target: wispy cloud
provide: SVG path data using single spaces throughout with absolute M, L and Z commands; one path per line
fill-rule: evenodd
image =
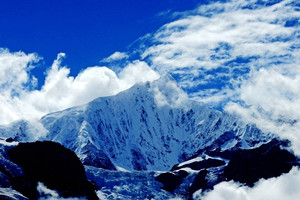
M 140 56 L 152 67 L 160 73 L 168 72 L 172 74 L 183 88 L 188 92 L 189 96 L 216 107 L 221 107 L 231 113 L 238 114 L 247 122 L 255 123 L 263 130 L 270 131 L 293 141 L 293 148 L 300 156 L 300 135 L 298 131 L 300 127 L 300 116 L 298 111 L 300 103 L 300 29 L 299 22 L 300 17 L 299 4 L 292 0 L 270 1 L 255 1 L 234 0 L 223 2 L 216 2 L 200 6 L 194 10 L 182 14 L 182 18 L 167 24 L 160 28 L 153 36 L 147 38 L 147 42 L 151 41 L 151 45 L 144 49 Z
M 119 52 L 117 51 L 115 52 L 108 57 L 101 60 L 101 62 L 110 62 L 117 61 L 128 58 L 128 55 L 126 53 L 122 52 Z
M 264 131 L 276 133 L 281 137 L 292 141 L 292 150 L 300 156 L 300 117 L 299 113 L 300 107 L 300 14 L 299 3 L 292 0 L 266 1 L 256 1 L 233 0 L 224 2 L 217 2 L 206 5 L 201 5 L 196 9 L 182 14 L 182 18 L 165 25 L 156 32 L 153 37 L 147 38 L 147 42 L 151 41 L 151 45 L 142 52 L 141 58 L 148 62 L 154 69 L 161 73 L 167 72 L 172 74 L 191 97 L 215 106 L 222 106 L 225 111 L 238 115 L 244 121 L 255 124 Z M 217 185 L 213 191 L 207 194 L 202 198 L 215 200 L 226 199 L 298 199 L 299 194 L 294 186 L 299 184 L 300 178 L 298 169 L 294 169 L 289 173 L 277 178 L 262 180 L 253 188 L 241 187 L 238 183 L 226 182 Z
M 142 54 L 142 58 L 148 61 L 154 68 L 160 72 L 168 72 L 174 74 L 182 85 L 191 95 L 199 89 L 216 89 L 223 93 L 223 89 L 235 87 L 241 83 L 240 79 L 244 79 L 251 70 L 257 70 L 264 67 L 268 67 L 290 63 L 294 63 L 297 59 L 297 52 L 294 48 L 300 48 L 295 43 L 299 36 L 299 26 L 289 26 L 289 23 L 298 23 L 299 14 L 292 1 L 282 1 L 265 6 L 266 2 L 261 2 L 260 4 L 256 1 L 233 0 L 226 3 L 219 2 L 201 6 L 192 11 L 188 11 L 186 15 L 181 19 L 165 25 L 159 30 L 156 33 L 152 39 L 154 45 L 146 49 Z M 207 100 L 205 96 L 201 96 L 205 102 Z M 222 95 L 225 98 L 230 96 L 231 92 L 226 96 Z M 202 82 L 196 83 L 200 78 Z M 209 98 L 216 95 L 212 93 Z M 213 73 L 213 77 L 209 75 Z

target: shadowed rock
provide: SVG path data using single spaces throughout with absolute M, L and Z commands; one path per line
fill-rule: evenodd
M 163 173 L 156 177 L 156 180 L 160 182 L 164 185 L 162 188 L 163 189 L 167 191 L 172 192 L 181 184 L 181 180 L 187 176 L 189 174 L 185 171 L 181 170 L 177 172 L 169 172 Z
M 116 170 L 116 168 L 111 161 L 107 155 L 101 150 L 96 147 L 90 143 L 89 143 L 82 149 L 82 153 L 86 155 L 86 156 L 83 160 L 82 158 L 82 163 L 85 165 L 93 166 L 99 168 L 111 170 Z
M 36 189 L 38 182 L 42 182 L 50 189 L 56 190 L 61 197 L 86 197 L 89 199 L 98 199 L 95 193 L 95 187 L 87 180 L 83 166 L 75 153 L 59 144 L 54 142 L 44 141 L 46 142 L 21 143 L 17 146 L 12 148 L 7 151 L 11 160 L 23 168 L 25 176 L 15 177 L 11 180 L 14 188 L 30 199 L 37 199 L 39 195 Z
M 247 150 L 238 149 L 230 153 L 230 161 L 228 165 L 224 171 L 224 177 L 228 180 L 232 180 L 252 186 L 261 178 L 265 178 L 265 179 L 279 176 L 283 173 L 288 173 L 292 167 L 298 165 L 296 156 L 290 152 L 280 147 L 285 143 L 277 140 L 274 140 L 270 142 L 259 147 L 259 148 Z
M 206 177 L 208 173 L 209 172 L 205 169 L 203 170 L 201 170 L 197 175 L 194 180 L 189 189 L 190 194 L 192 194 L 196 191 L 200 189 L 206 190 L 207 189 L 212 189 L 208 184 L 208 182 L 206 178 Z

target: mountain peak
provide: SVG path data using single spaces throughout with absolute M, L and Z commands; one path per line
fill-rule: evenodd
M 60 143 L 76 152 L 82 161 L 93 164 L 95 155 L 103 155 L 97 166 L 101 166 L 111 162 L 110 168 L 116 168 L 121 167 L 128 170 L 168 170 L 175 164 L 192 156 L 200 149 L 207 147 L 213 148 L 218 145 L 225 149 L 238 145 L 245 147 L 250 147 L 266 141 L 269 137 L 262 137 L 260 132 L 250 125 L 239 123 L 235 117 L 207 108 L 201 103 L 189 100 L 187 96 L 170 75 L 165 75 L 155 81 L 137 84 L 125 91 L 114 96 L 98 98 L 88 104 L 71 108 L 44 116 L 40 121 L 48 132 L 46 139 Z M 253 141 L 253 134 L 257 137 L 257 141 Z M 29 127 L 25 127 L 22 133 L 27 131 Z
M 186 104 L 188 101 L 188 97 L 186 93 L 180 88 L 175 80 L 171 75 L 167 74 L 159 79 L 151 83 L 155 98 L 155 100 L 158 106 L 163 106 L 167 105 L 171 107 L 179 107 Z
M 173 107 L 171 108 L 185 107 L 189 104 L 190 100 L 189 100 L 187 95 L 178 85 L 176 81 L 171 75 L 167 74 L 165 74 L 158 79 L 150 82 L 140 83 L 138 83 L 133 86 L 127 90 L 120 93 L 119 92 L 120 97 L 124 98 L 125 95 L 130 96 L 147 96 L 152 95 L 155 101 L 156 105 L 160 107 L 164 106 Z

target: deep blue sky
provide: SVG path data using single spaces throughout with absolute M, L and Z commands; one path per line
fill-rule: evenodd
M 130 44 L 143 35 L 156 31 L 160 26 L 173 19 L 167 15 L 157 17 L 158 14 L 167 10 L 174 11 L 181 11 L 194 8 L 199 1 L 193 0 L 153 0 L 149 1 L 121 0 L 53 0 L 49 1 L 37 0 L 31 0 L 25 1 L 17 0 L 1 1 L 0 12 L 0 47 L 8 48 L 11 51 L 23 51 L 27 53 L 35 52 L 43 58 L 43 64 L 38 68 L 33 71 L 38 77 L 42 76 L 46 68 L 48 68 L 56 57 L 57 53 L 64 52 L 68 55 L 63 63 L 71 68 L 71 74 L 76 75 L 80 70 L 89 66 L 97 65 L 101 59 L 108 56 L 116 51 L 125 51 Z
M 300 90 L 293 88 L 297 83 L 299 60 L 299 14 L 300 10 L 299 0 L 256 0 L 252 1 L 240 0 L 167 0 L 137 1 L 129 0 L 107 1 L 77 0 L 67 1 L 7 0 L 0 3 L 0 48 L 7 48 L 11 53 L 0 51 L 0 77 L 0 107 L 10 115 L 11 119 L 1 118 L 6 122 L 28 116 L 26 108 L 36 107 L 36 116 L 78 105 L 72 99 L 83 99 L 87 102 L 102 95 L 113 95 L 126 80 L 129 85 L 142 80 L 150 80 L 154 75 L 146 76 L 146 72 L 152 69 L 161 74 L 167 73 L 172 75 L 183 90 L 191 97 L 221 110 L 228 105 L 231 110 L 238 111 L 236 104 L 257 106 L 259 113 L 262 107 L 267 111 L 276 109 L 278 103 L 274 101 L 274 107 L 270 108 L 270 100 L 284 98 L 281 102 L 287 102 L 291 99 L 298 99 Z M 60 52 L 65 52 L 67 56 L 61 65 L 71 68 L 71 75 L 77 79 L 72 79 L 64 67 L 57 71 L 53 69 L 46 84 L 44 84 L 45 73 Z M 44 59 L 36 64 L 34 69 L 27 67 L 28 54 L 34 52 Z M 125 52 L 124 59 L 107 59 L 107 62 L 99 62 L 116 51 Z M 113 71 L 98 67 L 92 68 L 99 73 L 85 68 L 97 65 L 108 65 Z M 82 86 L 82 90 L 88 94 L 77 93 L 78 85 Z M 107 71 L 113 75 L 107 79 L 98 77 L 105 76 Z M 55 105 L 62 99 L 66 99 L 65 104 Z M 114 79 L 114 71 L 122 80 Z M 266 94 L 273 98 L 257 98 Z M 32 75 L 37 78 L 39 87 L 35 87 L 35 79 Z M 282 84 L 276 79 L 285 80 Z M 103 90 L 109 93 L 96 93 Z M 17 50 L 25 53 L 15 54 Z M 122 72 L 121 67 L 128 67 Z M 80 77 L 76 75 L 82 70 Z M 273 91 L 276 87 L 280 91 Z M 45 86 L 42 91 L 40 86 Z M 85 99 L 88 95 L 91 99 Z
M 149 1 L 119 0 L 71 0 L 53 0 L 49 1 L 35 0 L 9 0 L 1 2 L 0 11 L 0 48 L 8 48 L 11 52 L 20 51 L 27 53 L 35 52 L 44 59 L 36 65 L 35 69 L 29 69 L 29 75 L 37 76 L 39 90 L 44 83 L 45 73 L 59 52 L 64 52 L 67 56 L 63 61 L 63 65 L 72 69 L 70 75 L 75 77 L 82 70 L 90 66 L 100 65 L 106 65 L 116 72 L 136 59 L 146 62 L 151 68 L 162 74 L 166 72 L 172 75 L 178 83 L 190 97 L 214 104 L 227 103 L 228 99 L 236 98 L 234 89 L 240 87 L 252 74 L 262 68 L 279 67 L 283 65 L 292 64 L 296 65 L 299 51 L 299 4 L 297 0 L 272 0 L 268 1 L 260 0 L 253 1 L 237 0 L 232 1 L 224 0 L 156 0 Z M 117 51 L 125 52 L 130 56 L 126 59 L 104 63 L 100 61 Z M 148 33 L 155 33 L 145 39 L 137 40 Z

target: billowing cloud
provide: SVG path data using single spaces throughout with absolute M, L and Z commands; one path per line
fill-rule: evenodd
M 0 76 L 1 76 L 0 91 L 0 112 L 0 124 L 5 124 L 20 119 L 29 119 L 38 118 L 47 113 L 86 103 L 98 97 L 114 95 L 121 91 L 127 89 L 137 82 L 151 81 L 159 78 L 159 75 L 151 69 L 145 62 L 139 61 L 135 61 L 131 62 L 118 74 L 106 67 L 95 66 L 86 68 L 75 77 L 69 75 L 70 69 L 60 65 L 65 53 L 60 53 L 47 73 L 44 85 L 40 90 L 34 89 L 36 81 L 35 77 L 30 76 L 30 70 L 34 67 L 34 63 L 38 62 L 39 58 L 36 54 L 26 54 L 23 52 L 12 53 L 7 50 L 0 51 L 0 66 L 2 70 Z
M 130 63 L 119 73 L 119 77 L 123 85 L 127 88 L 137 82 L 143 82 L 151 80 L 154 80 L 159 78 L 159 75 L 149 67 L 147 63 L 137 60 Z
M 300 193 L 298 189 L 300 182 L 300 172 L 298 168 L 294 168 L 288 173 L 276 178 L 272 178 L 267 180 L 261 179 L 252 189 L 246 186 L 242 186 L 237 183 L 231 182 L 222 182 L 215 186 L 214 190 L 205 194 L 201 199 L 206 200 L 229 200 L 227 199 L 234 200 L 264 200 L 268 199 L 277 200 L 287 199 L 291 200 L 295 200 L 299 199 Z M 195 193 L 195 199 L 200 196 Z
M 300 75 L 299 70 L 300 63 L 296 63 L 288 67 L 282 67 L 262 68 L 256 71 L 252 71 L 248 79 L 242 82 L 241 86 L 237 89 L 238 97 L 243 104 L 236 102 L 230 102 L 226 105 L 225 110 L 231 113 L 241 116 L 244 121 L 256 124 L 262 130 L 276 133 L 283 138 L 286 138 L 292 141 L 293 149 L 300 156 L 300 116 L 299 112 L 300 106 Z
M 21 52 L 10 53 L 7 49 L 0 49 L 0 87 L 1 85 L 0 90 L 2 92 L 13 93 L 17 93 L 18 91 L 23 89 L 30 79 L 30 74 L 27 72 L 34 67 L 32 65 L 38 62 L 40 58 L 35 54 L 28 54 L 26 55 L 25 53 Z M 30 80 L 34 82 L 34 77 Z
M 26 54 L 23 52 L 19 52 L 11 53 L 6 49 L 0 49 L 0 103 L 0 122 L 3 123 L 10 122 L 14 120 L 19 119 L 20 112 L 28 113 L 28 115 L 33 115 L 38 114 L 32 109 L 31 105 L 27 105 L 22 101 L 20 100 L 19 95 L 25 91 L 29 91 L 30 87 L 34 87 L 36 83 L 36 78 L 31 76 L 29 72 L 33 67 L 40 59 L 36 54 Z

